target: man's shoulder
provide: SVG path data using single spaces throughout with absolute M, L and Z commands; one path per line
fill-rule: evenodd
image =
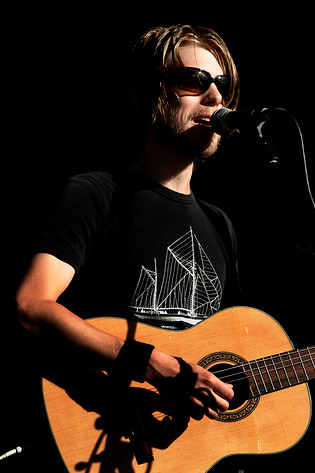
M 110 173 L 105 171 L 93 171 L 85 173 L 78 174 L 70 178 L 69 183 L 67 187 L 73 190 L 76 196 L 82 196 L 85 198 L 92 199 L 96 198 L 98 200 L 102 201 L 111 199 L 116 187 L 116 180 L 114 176 Z
M 219 235 L 224 245 L 228 252 L 232 251 L 233 253 L 236 246 L 236 242 L 234 230 L 231 221 L 224 211 L 218 207 L 212 204 L 210 204 L 202 200 L 197 200 L 198 204 L 209 219 Z
M 202 209 L 210 218 L 212 217 L 217 220 L 218 219 L 224 222 L 227 226 L 231 226 L 231 222 L 229 218 L 225 212 L 221 209 L 218 207 L 203 200 L 197 199 L 197 202 Z
M 98 190 L 107 191 L 113 190 L 115 188 L 116 182 L 114 175 L 108 172 L 104 171 L 92 171 L 89 172 L 78 174 L 72 177 L 70 181 L 75 183 L 83 187 L 92 187 Z

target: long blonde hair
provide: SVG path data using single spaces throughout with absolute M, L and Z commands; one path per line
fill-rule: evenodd
M 210 51 L 214 56 L 225 74 L 230 77 L 231 83 L 228 100 L 223 105 L 235 110 L 239 100 L 239 78 L 236 67 L 227 46 L 218 34 L 209 28 L 199 27 L 194 27 L 187 25 L 175 25 L 167 27 L 156 27 L 147 31 L 136 44 L 133 50 L 132 62 L 133 76 L 133 97 L 139 111 L 148 123 L 154 123 L 165 115 L 168 104 L 167 83 L 167 75 L 170 69 L 183 67 L 179 53 L 179 48 L 185 44 L 192 42 Z

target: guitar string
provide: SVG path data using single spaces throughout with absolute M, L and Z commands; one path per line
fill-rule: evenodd
M 163 407 L 163 413 L 155 416 L 158 420 L 173 412 L 177 409 L 171 405 L 167 404 L 164 404 L 159 406 L 152 406 L 151 408 L 152 412 L 156 411 L 157 413 Z M 230 368 L 223 369 L 221 372 L 234 370 L 238 368 L 242 368 L 247 365 L 258 362 L 264 360 L 261 358 L 250 362 L 239 365 L 234 365 Z M 229 381 L 234 383 L 242 381 L 249 378 L 248 377 L 245 372 L 245 377 L 240 377 L 233 380 L 229 379 Z M 315 347 L 310 347 L 303 349 L 299 350 L 300 352 L 306 350 L 310 351 L 311 350 L 315 350 Z M 297 350 L 291 352 L 287 352 L 281 353 L 282 356 L 293 352 L 297 353 L 299 351 Z M 265 358 L 265 360 L 272 359 L 273 356 L 280 356 L 278 355 L 274 355 Z M 299 356 L 291 359 L 294 361 L 299 360 Z M 157 392 L 153 387 L 148 391 Z M 289 363 L 284 367 L 292 367 L 291 363 Z M 312 361 L 307 353 L 308 361 Z M 224 376 L 219 379 L 228 378 L 228 376 Z M 282 363 L 278 362 L 277 364 L 281 364 L 282 367 Z M 266 393 L 261 393 L 264 394 L 269 393 L 266 390 Z M 305 358 L 306 355 L 301 355 Z M 276 372 L 276 369 L 271 370 Z M 251 397 L 258 397 L 256 396 L 248 396 Z M 217 374 L 220 372 L 216 372 L 216 376 Z M 165 409 L 168 405 L 169 407 Z
M 279 355 L 273 355 L 268 357 L 250 361 L 242 364 L 237 365 L 233 365 L 229 368 L 225 368 L 214 373 L 221 380 L 227 379 L 229 382 L 234 383 L 248 379 L 248 377 L 245 371 L 243 371 L 244 376 L 238 377 L 235 379 L 231 379 L 231 373 L 233 377 L 233 370 L 235 376 L 242 374 L 240 373 L 235 373 L 236 370 L 245 368 L 251 365 L 255 364 L 254 369 L 258 374 L 254 373 L 255 376 L 258 375 L 262 378 L 262 376 L 267 374 L 267 372 L 272 373 L 272 372 L 277 373 L 277 365 L 282 369 L 288 368 L 292 368 L 291 360 L 277 361 L 273 362 L 273 364 L 265 365 L 264 367 L 260 367 L 257 362 L 267 362 L 273 359 L 273 357 L 279 357 Z M 307 352 L 306 354 L 301 356 L 303 363 L 308 362 L 312 362 Z M 302 364 L 299 356 L 295 357 L 296 358 L 290 357 L 293 362 L 297 361 Z M 288 355 L 290 353 L 295 353 L 298 351 L 296 350 L 292 352 L 286 352 L 279 354 L 282 356 Z M 220 376 L 221 373 L 229 373 L 224 376 Z M 311 347 L 310 350 L 315 350 L 315 347 Z M 299 350 L 304 352 L 307 348 Z M 263 369 L 264 373 L 260 370 Z M 153 391 L 155 389 L 149 389 Z M 302 359 L 304 356 L 304 360 Z
M 309 347 L 298 350 L 290 351 L 279 354 L 261 358 L 254 360 L 249 361 L 242 364 L 236 365 L 232 365 L 231 367 L 220 370 L 215 372 L 215 375 L 219 375 L 222 373 L 232 371 L 238 368 L 242 368 L 251 365 L 255 365 L 254 369 L 260 372 L 261 368 L 268 372 L 277 370 L 272 366 L 274 365 L 277 369 L 276 365 L 280 365 L 281 368 L 285 368 L 292 367 L 291 360 L 293 363 L 296 361 L 302 365 L 302 363 L 310 362 L 313 366 L 312 360 L 308 353 L 302 354 L 301 352 L 309 350 L 310 351 L 315 349 L 315 347 Z M 263 368 L 258 365 L 259 362 L 267 362 L 272 360 L 272 364 L 266 365 Z M 301 356 L 301 360 L 299 356 L 294 357 L 290 355 L 299 352 Z M 290 358 L 285 360 L 281 360 L 282 356 L 287 356 Z M 220 377 L 220 379 L 228 378 L 228 375 Z M 276 357 L 280 357 L 280 361 L 275 360 Z M 310 352 L 311 355 L 315 355 L 315 350 L 313 354 Z M 272 369 L 267 370 L 270 366 Z M 246 379 L 245 377 L 241 379 Z
M 234 370 L 234 372 L 238 369 L 242 369 L 254 364 L 255 364 L 254 369 L 261 378 L 265 374 L 274 372 L 277 373 L 277 365 L 279 365 L 281 369 L 289 368 L 293 367 L 290 360 L 278 361 L 273 362 L 273 357 L 280 356 L 278 355 L 273 355 L 268 357 L 250 361 L 242 364 L 232 366 L 215 372 L 214 374 L 219 377 L 220 380 L 227 379 L 232 383 L 242 381 L 248 379 L 246 372 L 244 371 L 245 376 L 242 376 L 235 379 L 231 379 L 231 375 Z M 302 364 L 301 361 L 302 360 L 303 363 L 308 362 L 312 363 L 312 361 L 307 353 L 304 355 L 302 353 L 301 359 L 298 356 L 294 358 L 290 357 L 293 362 L 297 361 Z M 267 365 L 266 363 L 264 367 L 259 366 L 258 362 L 268 361 L 272 360 L 272 364 Z M 285 356 L 289 353 L 294 353 L 292 352 L 285 352 L 280 355 Z M 224 376 L 220 376 L 221 373 L 228 373 Z M 300 354 L 302 350 L 307 350 L 307 348 L 300 350 Z M 240 373 L 236 373 L 233 375 L 240 375 Z M 264 370 L 264 374 L 261 370 L 261 367 Z M 311 347 L 311 350 L 315 350 L 315 348 Z M 294 351 L 295 353 L 298 351 Z M 302 358 L 304 357 L 304 361 Z M 151 390 L 154 391 L 154 389 Z
M 285 372 L 287 379 L 287 385 L 283 387 L 283 382 L 280 380 L 278 380 L 278 371 L 279 367 L 275 366 L 280 364 L 280 369 L 292 368 L 292 372 L 297 380 L 294 384 L 300 384 L 307 381 L 313 378 L 306 377 L 304 373 L 305 381 L 299 381 L 298 374 L 294 373 L 293 365 L 290 363 L 285 364 L 280 362 L 274 363 L 275 367 L 272 367 L 272 365 L 266 365 L 265 367 L 261 367 L 257 364 L 253 365 L 253 361 L 239 365 L 233 365 L 234 368 L 244 368 L 248 367 L 251 369 L 252 365 L 253 367 L 250 374 L 252 378 L 257 381 L 260 387 L 266 382 L 272 386 L 273 382 L 277 382 L 282 388 L 289 387 L 291 381 Z M 248 379 L 246 372 L 244 371 L 245 376 L 240 377 L 235 379 L 232 379 L 230 374 L 223 376 L 218 376 L 221 381 L 226 380 L 231 383 L 235 384 L 237 382 L 242 381 Z M 271 377 L 275 372 L 276 376 L 273 380 Z M 265 386 L 266 393 L 269 392 Z M 215 375 L 219 375 L 219 372 L 216 372 Z M 277 391 L 277 388 L 272 389 Z M 231 367 L 230 371 L 234 369 Z M 268 381 L 266 378 L 267 376 L 269 379 Z M 237 373 L 234 374 L 237 375 Z
M 236 368 L 245 368 L 247 367 L 252 368 L 252 377 L 256 377 L 259 376 L 264 381 L 263 375 L 269 377 L 268 374 L 276 374 L 276 378 L 273 381 L 278 377 L 278 370 L 279 368 L 284 371 L 288 368 L 292 368 L 292 372 L 294 372 L 293 363 L 292 365 L 290 361 L 286 360 L 273 363 L 273 365 L 269 364 L 262 367 L 258 365 L 258 361 L 263 363 L 263 359 L 252 361 L 238 365 L 232 365 L 234 366 L 221 371 L 232 371 Z M 225 379 L 232 383 L 246 379 L 249 379 L 245 372 L 245 376 L 240 378 L 232 379 L 230 374 L 223 376 L 218 376 L 221 381 Z M 214 375 L 220 375 L 220 371 L 217 371 Z M 299 360 L 298 358 L 292 358 L 292 361 Z M 306 361 L 310 362 L 312 360 L 308 359 Z M 270 380 L 266 382 L 271 384 Z M 264 361 L 268 361 L 267 357 Z M 278 381 L 279 384 L 283 384 L 282 383 Z M 302 382 L 303 381 L 299 381 L 298 384 Z M 294 377 L 297 377 L 296 373 Z
M 310 362 L 313 366 L 313 356 L 315 353 L 315 346 L 311 346 L 303 349 L 291 351 L 254 360 L 238 365 L 234 365 L 228 368 L 223 369 L 215 373 L 216 376 L 222 373 L 230 372 L 237 369 L 242 369 L 247 366 L 255 364 L 254 370 L 259 371 L 259 375 L 263 380 L 258 362 L 269 361 L 278 356 L 289 356 L 294 363 L 297 359 L 302 364 L 301 362 Z M 157 413 L 154 417 L 158 420 L 170 415 L 179 409 L 166 402 L 159 405 L 150 407 L 151 412 Z M 230 375 L 220 376 L 220 381 L 225 379 L 234 384 L 245 380 L 249 378 L 244 370 L 243 372 L 245 375 L 232 380 Z M 281 368 L 293 367 L 289 360 L 284 360 L 284 364 L 280 361 L 273 363 L 275 367 L 268 371 L 270 372 L 274 371 L 277 375 L 276 365 L 281 365 Z M 299 351 L 301 358 L 297 356 L 293 358 L 289 355 L 292 353 L 298 353 Z M 151 388 L 147 391 L 159 394 L 155 388 Z M 269 365 L 264 367 L 265 369 L 269 366 L 273 366 L 269 364 Z M 268 394 L 268 389 L 266 392 L 261 394 Z M 304 354 L 300 353 L 303 351 L 307 353 Z M 241 373 L 235 373 L 235 375 L 239 375 Z M 252 375 L 257 376 L 253 372 Z M 256 396 L 248 396 L 251 397 L 258 397 Z

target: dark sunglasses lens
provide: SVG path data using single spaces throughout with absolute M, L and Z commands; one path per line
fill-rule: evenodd
M 219 75 L 214 78 L 207 72 L 199 69 L 191 68 L 186 68 L 176 74 L 176 84 L 179 89 L 195 94 L 203 94 L 209 89 L 210 85 L 214 82 L 224 100 L 228 97 L 230 88 L 230 80 L 228 76 L 224 75 Z
M 179 89 L 195 93 L 201 93 L 205 92 L 210 84 L 208 78 L 200 72 L 190 71 L 186 70 L 181 72 L 178 76 L 177 85 Z
M 227 98 L 229 94 L 230 86 L 230 80 L 228 76 L 222 75 L 220 75 L 215 78 L 214 82 L 223 98 Z

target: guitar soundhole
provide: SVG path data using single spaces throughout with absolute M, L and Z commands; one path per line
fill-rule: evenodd
M 210 371 L 222 380 L 227 383 L 233 384 L 234 396 L 227 411 L 223 412 L 219 412 L 219 416 L 218 421 L 229 422 L 239 421 L 251 414 L 257 406 L 259 401 L 259 397 L 249 397 L 249 381 L 241 365 L 247 361 L 240 356 L 229 352 L 217 352 L 205 356 L 205 357 L 198 362 L 199 365 Z
M 228 383 L 233 384 L 234 396 L 230 403 L 229 410 L 234 410 L 239 408 L 248 400 L 249 394 L 249 383 L 247 377 L 245 377 L 242 369 L 236 365 L 233 365 L 225 363 L 220 363 L 215 365 L 208 370 L 210 371 L 225 382 Z

